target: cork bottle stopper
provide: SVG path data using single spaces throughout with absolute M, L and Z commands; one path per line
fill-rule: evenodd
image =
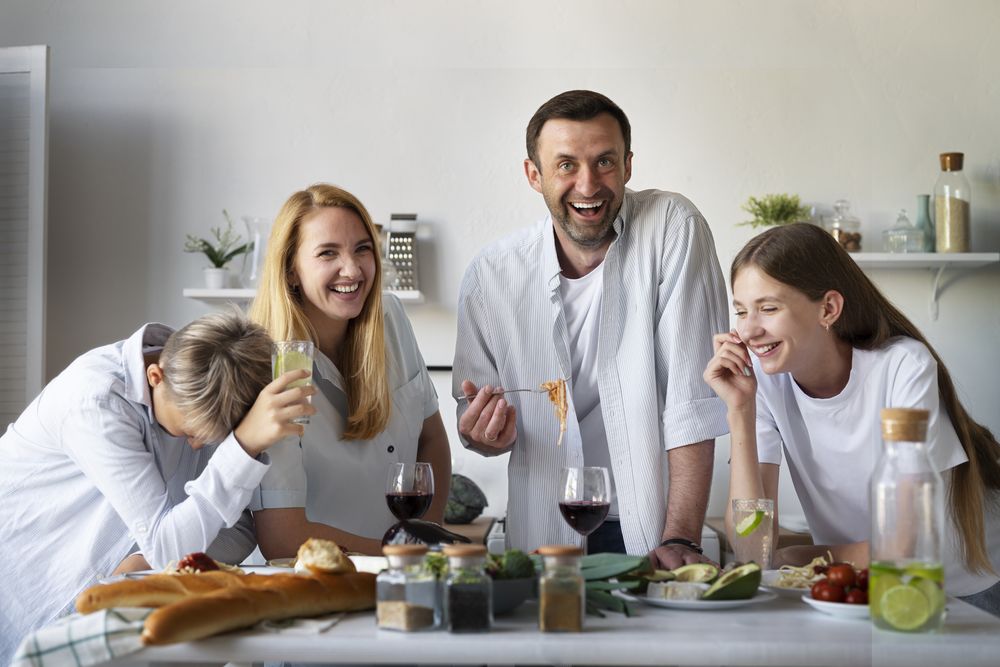
M 959 171 L 963 169 L 964 154 L 960 152 L 949 152 L 947 153 L 941 153 L 939 157 L 942 171 Z
M 929 414 L 928 410 L 903 408 L 885 408 L 881 410 L 882 434 L 884 440 L 895 441 L 922 441 L 926 440 L 927 425 Z

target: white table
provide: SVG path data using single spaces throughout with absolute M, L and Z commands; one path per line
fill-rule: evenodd
M 916 667 L 923 665 L 964 667 L 1000 665 L 1000 619 L 960 601 L 949 599 L 946 630 L 936 635 L 909 635 L 875 631 L 867 620 L 838 619 L 813 610 L 798 600 L 781 599 L 733 610 L 697 612 L 660 609 L 636 604 L 639 615 L 629 619 L 613 613 L 603 620 L 589 617 L 583 634 L 541 634 L 536 628 L 537 605 L 530 601 L 511 615 L 499 617 L 493 633 L 470 635 L 435 632 L 407 634 L 376 630 L 373 613 L 351 614 L 328 632 L 303 638 L 253 630 L 186 644 L 147 649 L 114 664 L 119 666 L 160 662 L 255 662 L 283 660 L 301 662 L 398 664 L 403 663 L 460 664 L 765 665 L 830 666 L 862 665 Z

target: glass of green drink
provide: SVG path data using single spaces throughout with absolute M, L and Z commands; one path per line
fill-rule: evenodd
M 312 341 L 292 340 L 294 341 L 278 341 L 273 343 L 272 350 L 272 378 L 276 379 L 281 375 L 289 371 L 305 369 L 309 371 L 309 377 L 288 384 L 289 388 L 311 385 L 313 364 L 314 346 Z M 293 422 L 300 424 L 309 424 L 309 415 L 292 418 Z M 311 397 L 307 400 L 311 402 Z

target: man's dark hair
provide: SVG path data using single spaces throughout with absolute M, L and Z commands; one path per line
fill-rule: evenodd
M 537 141 L 544 124 L 550 119 L 564 119 L 578 121 L 590 120 L 603 113 L 610 114 L 618 122 L 624 140 L 625 155 L 629 154 L 631 134 L 630 124 L 624 112 L 612 101 L 602 94 L 586 90 L 574 90 L 561 93 L 543 104 L 535 113 L 528 124 L 526 132 L 526 144 L 528 156 L 539 170 L 541 170 L 537 157 Z

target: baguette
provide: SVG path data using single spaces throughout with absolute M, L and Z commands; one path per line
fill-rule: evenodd
M 156 610 L 146 618 L 141 638 L 144 645 L 159 645 L 200 639 L 220 633 L 251 626 L 261 621 L 313 616 L 342 611 L 357 611 L 375 608 L 375 575 L 368 573 L 350 573 L 335 575 L 315 574 L 310 576 L 283 574 L 255 577 L 259 580 L 250 586 L 220 588 L 214 591 L 185 598 Z
M 76 599 L 76 607 L 79 612 L 86 614 L 103 609 L 114 607 L 160 607 L 180 600 L 192 595 L 198 595 L 226 588 L 246 585 L 245 580 L 267 578 L 259 575 L 244 575 L 218 570 L 195 574 L 153 575 L 139 579 L 130 579 L 108 584 L 99 584 L 84 590 Z

